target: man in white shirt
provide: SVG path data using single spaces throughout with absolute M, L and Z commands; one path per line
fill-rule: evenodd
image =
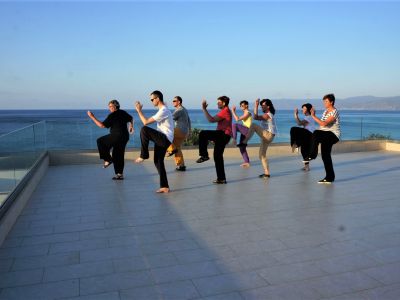
M 155 91 L 150 94 L 150 99 L 154 106 L 158 108 L 158 112 L 150 118 L 146 118 L 143 113 L 142 110 L 143 105 L 138 101 L 135 103 L 135 107 L 140 119 L 145 126 L 143 126 L 140 133 L 141 143 L 141 154 L 135 161 L 136 163 L 140 163 L 149 158 L 149 152 L 148 148 L 150 140 L 154 142 L 154 163 L 158 171 L 160 178 L 160 188 L 155 192 L 160 193 L 166 193 L 170 192 L 167 177 L 164 163 L 164 159 L 167 149 L 173 141 L 174 131 L 174 122 L 171 113 L 165 105 L 163 101 L 163 94 L 159 91 Z M 156 130 L 145 125 L 157 122 L 157 130 Z

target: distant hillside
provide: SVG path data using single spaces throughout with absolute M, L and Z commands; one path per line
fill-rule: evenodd
M 338 109 L 353 110 L 372 110 L 391 111 L 400 110 L 400 96 L 390 97 L 359 96 L 357 97 L 353 97 L 341 99 L 336 99 L 335 105 Z M 321 99 L 306 99 L 302 100 L 284 99 L 276 99 L 272 101 L 277 109 L 293 109 L 296 107 L 301 107 L 302 103 L 308 102 L 315 106 L 318 109 L 323 109 L 322 103 Z

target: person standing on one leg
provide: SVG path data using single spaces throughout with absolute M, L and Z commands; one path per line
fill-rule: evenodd
M 114 165 L 115 176 L 111 179 L 116 180 L 123 180 L 124 160 L 125 148 L 129 138 L 129 133 L 133 134 L 134 131 L 133 120 L 132 116 L 125 111 L 120 109 L 120 103 L 116 100 L 111 100 L 108 105 L 110 112 L 106 119 L 102 122 L 97 119 L 91 111 L 86 112 L 88 115 L 97 126 L 101 128 L 110 128 L 110 134 L 104 136 L 97 139 L 97 142 L 100 158 L 104 160 L 103 168 L 106 168 L 113 163 Z M 129 123 L 129 131 L 128 133 L 127 123 Z M 112 156 L 109 154 L 112 147 Z
M 309 156 L 310 148 L 312 140 L 312 134 L 315 129 L 315 122 L 311 115 L 311 110 L 312 106 L 310 103 L 302 104 L 302 111 L 305 117 L 301 120 L 298 115 L 298 109 L 296 108 L 294 112 L 294 117 L 297 124 L 303 127 L 292 127 L 290 131 L 290 135 L 292 151 L 293 153 L 296 148 L 300 147 L 303 160 Z M 309 171 L 309 162 L 305 162 L 302 170 Z
M 310 154 L 308 158 L 303 161 L 308 162 L 312 159 L 316 158 L 318 154 L 318 145 L 321 144 L 321 156 L 323 161 L 326 174 L 325 178 L 318 181 L 318 183 L 327 184 L 331 184 L 335 179 L 335 175 L 331 155 L 332 146 L 339 141 L 341 132 L 340 127 L 340 116 L 338 111 L 335 107 L 335 98 L 334 94 L 328 94 L 323 97 L 323 103 L 325 107 L 325 110 L 322 115 L 321 119 L 315 116 L 315 111 L 313 107 L 311 110 L 311 116 L 320 126 L 319 130 L 315 130 L 313 133 Z
M 207 109 L 208 103 L 203 99 L 202 105 L 202 109 L 205 116 L 209 122 L 213 123 L 217 122 L 218 124 L 216 130 L 202 130 L 199 135 L 199 152 L 200 158 L 195 162 L 201 163 L 209 160 L 209 157 L 207 147 L 209 141 L 214 141 L 214 159 L 217 175 L 217 179 L 213 181 L 213 183 L 220 184 L 227 184 L 226 180 L 223 155 L 225 147 L 228 143 L 232 134 L 232 116 L 229 107 L 230 98 L 226 96 L 222 96 L 217 99 L 217 104 L 220 111 L 217 115 L 213 116 L 210 115 Z
M 149 143 L 150 141 L 154 142 L 154 162 L 160 177 L 160 188 L 155 192 L 160 193 L 167 193 L 170 191 L 167 178 L 164 162 L 165 154 L 173 139 L 174 126 L 172 114 L 164 104 L 163 99 L 163 94 L 159 91 L 155 91 L 150 94 L 150 99 L 153 105 L 158 108 L 158 112 L 150 118 L 146 118 L 143 113 L 142 110 L 143 105 L 138 101 L 135 103 L 135 107 L 138 113 L 140 119 L 145 126 L 143 126 L 140 133 L 141 143 L 141 154 L 135 161 L 136 163 L 140 163 L 149 158 Z M 157 130 L 156 130 L 145 125 L 157 122 Z
M 247 145 L 247 143 L 255 132 L 260 136 L 261 142 L 259 152 L 259 157 L 263 166 L 264 170 L 263 174 L 259 175 L 260 178 L 270 178 L 270 173 L 268 160 L 266 154 L 269 145 L 273 140 L 277 131 L 275 121 L 275 109 L 270 99 L 262 99 L 261 104 L 259 99 L 255 100 L 254 113 L 254 120 L 259 120 L 261 126 L 253 123 L 250 128 L 247 136 L 244 141 L 237 146 Z M 263 113 L 262 115 L 258 115 L 258 108 L 260 104 L 262 109 Z
M 250 127 L 252 123 L 252 116 L 248 109 L 248 101 L 244 100 L 240 102 L 240 107 L 243 111 L 243 115 L 239 117 L 236 113 L 236 108 L 234 105 L 232 108 L 232 114 L 236 121 L 242 121 L 242 124 L 236 123 L 232 123 L 232 132 L 233 142 L 235 146 L 237 142 L 237 131 L 241 132 L 240 139 L 240 143 L 242 143 L 248 133 Z M 243 158 L 244 162 L 239 166 L 244 167 L 250 167 L 250 162 L 249 157 L 245 146 L 240 146 L 239 148 Z
M 175 162 L 177 171 L 186 171 L 186 167 L 184 161 L 183 154 L 181 148 L 183 141 L 189 136 L 191 128 L 191 123 L 189 115 L 187 110 L 182 105 L 182 99 L 179 95 L 173 98 L 173 106 L 175 107 L 175 111 L 173 113 L 173 120 L 175 121 L 174 136 L 173 142 L 167 150 L 167 157 L 171 156 L 175 154 Z

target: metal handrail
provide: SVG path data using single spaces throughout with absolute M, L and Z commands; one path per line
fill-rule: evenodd
M 47 121 L 43 120 L 35 123 L 33 123 L 24 127 L 20 128 L 14 130 L 1 135 L 0 134 L 0 138 L 16 133 L 23 130 L 34 126 L 38 124 L 44 123 Z

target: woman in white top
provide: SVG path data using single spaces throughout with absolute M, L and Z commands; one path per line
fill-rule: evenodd
M 259 98 L 255 101 L 254 112 L 254 120 L 258 120 L 261 121 L 259 125 L 252 123 L 249 130 L 248 134 L 242 143 L 238 144 L 239 147 L 243 145 L 247 145 L 247 143 L 255 132 L 258 134 L 261 139 L 261 142 L 259 152 L 259 157 L 262 163 L 264 169 L 264 173 L 258 176 L 261 178 L 269 178 L 270 174 L 268 161 L 266 156 L 266 152 L 270 143 L 272 142 L 275 136 L 276 132 L 276 127 L 274 113 L 275 115 L 275 109 L 270 99 L 264 99 L 260 102 Z M 258 108 L 260 104 L 263 112 L 263 115 L 258 115 Z
M 314 130 L 311 148 L 309 157 L 305 160 L 305 162 L 316 158 L 318 154 L 318 145 L 321 144 L 321 155 L 324 165 L 326 173 L 326 177 L 317 182 L 319 183 L 326 184 L 331 184 L 335 179 L 335 175 L 331 155 L 332 146 L 338 142 L 340 137 L 340 118 L 338 110 L 334 106 L 335 102 L 335 98 L 334 94 L 328 94 L 323 97 L 323 102 L 326 109 L 323 113 L 321 119 L 315 116 L 315 111 L 313 107 L 311 110 L 311 116 L 320 126 L 319 130 Z
M 302 104 L 302 111 L 305 117 L 301 120 L 298 115 L 298 109 L 296 108 L 294 112 L 294 117 L 296 122 L 300 127 L 292 127 L 290 131 L 290 135 L 292 151 L 293 153 L 295 149 L 300 147 L 302 156 L 304 161 L 309 155 L 312 138 L 312 134 L 315 129 L 315 122 L 311 115 L 311 111 L 312 106 L 310 103 Z M 301 170 L 309 171 L 309 162 L 304 162 L 304 166 Z

